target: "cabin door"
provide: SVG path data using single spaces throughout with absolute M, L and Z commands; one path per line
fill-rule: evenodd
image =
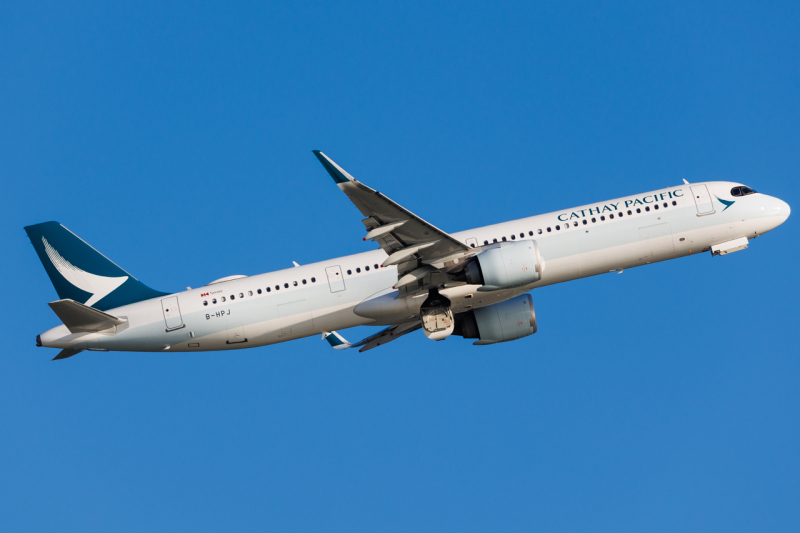
M 161 299 L 162 309 L 166 325 L 166 331 L 170 331 L 182 328 L 184 326 L 178 303 L 177 295 L 172 297 Z
M 706 185 L 696 185 L 691 187 L 692 194 L 697 208 L 698 215 L 705 215 L 714 213 L 714 209 L 712 201 Z
M 325 269 L 330 289 L 332 293 L 340 292 L 345 290 L 345 286 L 342 272 L 340 266 L 332 266 Z

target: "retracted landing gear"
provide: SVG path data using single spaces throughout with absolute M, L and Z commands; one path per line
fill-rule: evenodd
M 451 303 L 449 299 L 439 294 L 438 290 L 434 288 L 430 290 L 428 297 L 422 305 L 420 309 L 422 328 L 426 336 L 430 339 L 438 341 L 444 339 L 454 332 L 454 318 L 450 307 Z

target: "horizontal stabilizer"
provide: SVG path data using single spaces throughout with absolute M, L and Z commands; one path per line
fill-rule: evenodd
M 48 304 L 61 320 L 71 333 L 76 333 L 95 332 L 109 329 L 126 322 L 126 320 L 118 318 L 70 299 L 55 301 Z M 60 353 L 56 358 L 63 358 Z M 63 357 L 68 357 L 71 355 L 66 355 Z
M 64 349 L 56 355 L 57 356 L 53 358 L 53 360 L 57 360 L 64 359 L 71 357 L 83 351 L 84 350 L 68 349 Z

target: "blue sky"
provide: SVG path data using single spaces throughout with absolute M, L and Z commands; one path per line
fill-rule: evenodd
M 360 179 L 448 232 L 692 181 L 731 179 L 800 205 L 800 8 L 794 2 L 534 3 L 92 3 L 82 4 L 23 2 L 0 6 L 0 216 L 6 348 L 0 362 L 0 530 L 545 531 L 797 531 L 800 526 L 800 351 L 797 347 L 797 216 L 741 252 L 724 257 L 697 256 L 535 290 L 539 333 L 520 341 L 481 348 L 457 337 L 435 344 L 416 333 L 369 353 L 333 352 L 317 338 L 233 353 L 178 354 L 90 353 L 51 363 L 52 351 L 34 346 L 35 335 L 59 323 L 46 304 L 57 297 L 22 229 L 26 224 L 58 220 L 154 289 L 176 291 L 231 274 L 255 274 L 368 249 L 359 215 L 310 153 L 320 148 Z M 361 328 L 343 333 L 354 340 L 371 332 Z

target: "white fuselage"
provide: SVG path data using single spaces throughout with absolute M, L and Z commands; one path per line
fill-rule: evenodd
M 426 295 L 396 299 L 397 267 L 379 267 L 388 255 L 381 249 L 263 274 L 236 279 L 108 310 L 109 314 L 128 320 L 122 325 L 102 332 L 72 334 L 63 324 L 40 335 L 43 346 L 62 348 L 131 351 L 201 351 L 250 348 L 361 325 L 392 325 L 416 319 Z M 451 235 L 479 251 L 498 242 L 536 239 L 545 266 L 541 281 L 509 290 L 479 291 L 476 285 L 461 285 L 441 290 L 457 313 L 503 301 L 538 287 L 708 251 L 713 246 L 740 238 L 751 239 L 779 226 L 789 215 L 788 205 L 776 198 L 761 194 L 730 198 L 730 189 L 738 184 L 727 182 L 711 182 L 679 186 L 459 232 Z M 710 207 L 697 205 L 691 189 L 705 186 L 711 197 Z M 713 197 L 735 201 L 730 207 Z

